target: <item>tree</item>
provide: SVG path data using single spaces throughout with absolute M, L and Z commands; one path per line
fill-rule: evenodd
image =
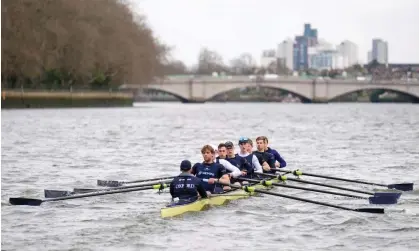
M 55 86 L 59 88 L 68 88 L 75 85 L 85 87 L 98 86 L 103 87 L 118 86 L 126 82 L 139 85 L 149 83 L 153 77 L 162 73 L 162 65 L 168 52 L 168 48 L 160 43 L 154 36 L 152 31 L 145 23 L 145 18 L 132 12 L 125 1 L 117 0 L 45 0 L 41 1 L 25 0 L 2 0 L 2 73 L 3 79 L 14 80 L 20 84 L 27 83 L 32 86 L 41 87 Z M 6 87 L 16 86 L 9 86 L 6 82 Z
M 370 62 L 369 62 L 367 66 L 368 72 L 370 72 L 370 73 L 374 71 L 379 67 L 380 67 L 381 64 L 375 59 L 373 60 Z
M 206 48 L 202 48 L 199 54 L 198 61 L 198 63 L 196 73 L 199 74 L 212 74 L 213 72 L 217 72 L 219 73 L 227 70 L 227 67 L 225 66 L 224 65 L 222 57 L 216 52 L 210 50 Z
M 164 71 L 164 75 L 184 74 L 188 74 L 188 70 L 186 66 L 182 61 L 178 60 L 173 60 L 163 65 Z
M 324 77 L 328 77 L 329 75 L 329 71 L 327 69 L 323 69 L 322 71 L 321 69 L 320 76 Z
M 249 75 L 254 73 L 256 68 L 256 64 L 254 59 L 251 54 L 248 53 L 244 53 L 230 61 L 230 65 L 231 71 L 232 72 L 239 75 Z

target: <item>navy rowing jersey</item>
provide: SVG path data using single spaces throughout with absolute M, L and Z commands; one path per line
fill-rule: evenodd
M 197 163 L 193 166 L 192 171 L 191 173 L 195 175 L 197 178 L 202 179 L 208 179 L 212 178 L 217 179 L 221 178 L 225 173 L 226 175 L 226 169 L 221 164 L 217 163 L 211 163 L 211 164 L 203 162 L 204 163 Z M 216 187 L 220 187 L 220 185 L 218 184 L 208 184 L 208 182 L 202 181 L 201 183 L 206 191 L 208 191 L 212 193 L 214 193 Z
M 251 163 L 252 159 L 251 158 L 249 163 L 246 158 L 240 156 L 237 154 L 234 155 L 236 156 L 232 158 L 228 157 L 225 159 L 228 161 L 233 165 L 237 167 L 240 171 L 246 171 L 248 175 L 249 174 L 253 173 L 253 168 Z
M 181 174 L 174 178 L 170 184 L 170 193 L 172 196 L 172 198 L 179 198 L 180 204 L 190 203 L 196 201 L 198 198 L 198 192 L 203 198 L 207 198 L 206 193 L 204 188 L 201 183 L 200 179 L 190 174 Z
M 275 168 L 275 160 L 276 162 L 274 155 L 270 154 L 272 153 L 264 152 L 254 151 L 253 154 L 257 157 L 260 164 L 263 165 L 263 162 L 267 162 L 270 168 L 274 169 Z M 272 170 L 268 171 L 263 170 L 265 171 L 262 172 L 266 173 L 270 173 L 275 174 L 276 171 Z

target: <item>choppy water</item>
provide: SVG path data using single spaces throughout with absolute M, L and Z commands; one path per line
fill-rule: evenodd
M 419 106 L 407 104 L 341 104 L 319 105 L 285 104 L 165 104 L 151 103 L 132 108 L 91 109 L 2 110 L 2 157 L 1 162 L 2 180 L 2 250 L 264 250 L 419 250 L 419 189 Z M 226 206 L 169 220 L 160 219 L 159 212 L 169 199 L 168 193 L 159 195 L 154 191 L 126 193 L 43 204 L 39 207 L 8 206 L 8 198 L 22 196 L 43 198 L 43 189 L 71 189 L 75 187 L 95 187 L 97 178 L 127 180 L 177 174 L 180 160 L 200 161 L 199 148 L 205 144 L 231 140 L 236 142 L 240 136 L 254 137 L 266 134 L 274 148 L 278 149 L 288 162 L 289 168 L 385 183 L 398 182 L 416 182 L 416 191 L 403 194 L 398 205 L 385 206 L 388 212 L 384 215 L 355 213 L 266 195 L 245 200 L 235 201 Z M 274 188 L 287 194 L 353 207 L 369 206 L 364 201 L 289 189 Z M 372 188 L 328 180 L 329 183 L 365 189 Z M 306 180 L 320 180 L 306 176 Z

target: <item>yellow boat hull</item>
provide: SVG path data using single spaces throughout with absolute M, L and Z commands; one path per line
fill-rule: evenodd
M 211 206 L 218 206 L 223 205 L 229 202 L 229 201 L 247 198 L 255 194 L 256 193 L 248 193 L 241 189 L 230 192 L 226 194 L 215 194 L 206 199 L 201 199 L 189 204 L 182 205 L 170 207 L 166 207 L 161 209 L 161 217 L 164 218 L 174 217 L 189 212 L 197 212 L 202 211 L 206 209 Z M 258 185 L 251 186 L 257 189 L 262 189 L 266 190 L 272 187 L 267 187 L 260 184 L 256 184 Z M 278 182 L 278 179 L 273 179 L 274 182 Z

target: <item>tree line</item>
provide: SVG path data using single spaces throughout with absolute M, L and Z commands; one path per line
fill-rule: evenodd
M 214 51 L 207 48 L 202 48 L 198 56 L 196 64 L 189 68 L 180 61 L 171 62 L 166 69 L 166 74 L 187 74 L 210 75 L 215 72 L 219 74 L 223 73 L 227 75 L 262 75 L 267 74 L 290 75 L 294 73 L 292 69 L 287 68 L 284 61 L 277 58 L 265 67 L 257 66 L 254 58 L 248 53 L 244 53 L 226 63 L 223 59 L 221 55 Z M 351 76 L 370 76 L 374 79 L 380 80 L 391 79 L 400 79 L 404 77 L 413 77 L 419 74 L 410 67 L 406 67 L 403 69 L 392 69 L 383 64 L 380 64 L 376 59 L 365 65 L 356 64 L 344 69 L 330 69 L 328 70 L 306 69 L 298 71 L 298 75 L 329 77 L 330 78 L 339 78 L 343 77 L 344 73 Z
M 167 63 L 169 48 L 156 39 L 152 31 L 146 23 L 144 16 L 133 13 L 130 8 L 129 3 L 118 0 L 2 0 L 2 82 L 3 88 L 17 88 L 21 87 L 32 88 L 106 88 L 115 87 L 125 83 L 137 84 L 139 85 L 149 83 L 153 77 L 163 74 Z
M 248 53 L 244 53 L 226 63 L 218 52 L 203 47 L 198 56 L 197 64 L 191 68 L 186 67 L 184 63 L 170 57 L 170 47 L 164 44 L 155 37 L 144 16 L 133 12 L 128 1 L 120 0 L 1 0 L 2 12 L 2 88 L 13 88 L 66 89 L 76 88 L 104 89 L 117 87 L 125 83 L 140 85 L 148 84 L 157 76 L 177 74 L 210 74 L 214 72 L 232 75 L 243 75 L 271 73 L 285 75 L 291 74 L 292 70 L 285 67 L 282 61 L 276 60 L 264 68 L 257 67 L 254 58 Z M 378 68 L 377 62 L 373 62 L 367 68 L 356 65 L 347 69 L 356 73 L 372 72 Z M 309 75 L 338 76 L 338 70 L 318 72 L 309 69 L 304 72 Z
M 219 74 L 224 73 L 230 75 L 244 75 L 261 74 L 272 73 L 287 74 L 291 73 L 291 70 L 287 69 L 281 61 L 277 60 L 273 62 L 265 68 L 257 66 L 256 61 L 250 53 L 243 53 L 226 63 L 221 55 L 215 51 L 205 47 L 200 50 L 198 55 L 197 62 L 195 65 L 189 68 L 182 62 L 178 60 L 169 63 L 165 70 L 165 74 L 189 74 L 210 75 L 215 72 Z

